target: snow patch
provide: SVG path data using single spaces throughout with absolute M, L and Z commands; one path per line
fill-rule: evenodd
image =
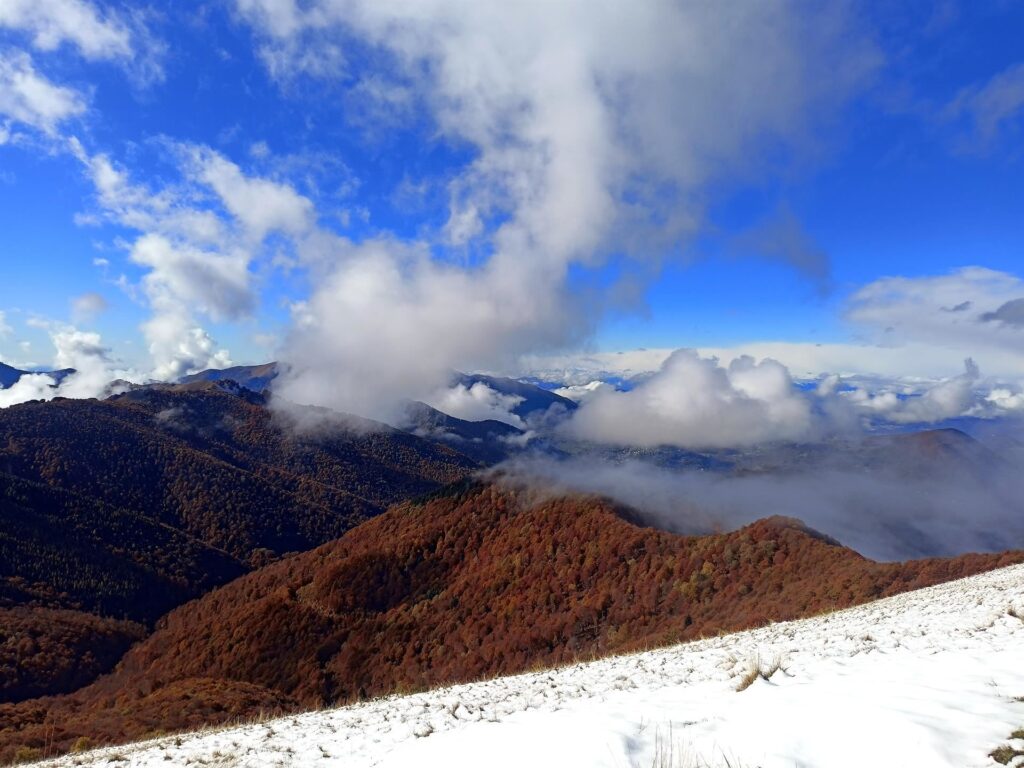
M 1024 724 L 1024 570 L 1023 564 L 890 598 L 852 609 L 658 650 L 546 671 L 490 680 L 235 728 L 167 738 L 53 760 L 51 766 L 155 766 L 201 764 L 232 766 L 435 766 L 648 768 L 843 766 L 937 766 L 992 768 L 989 752 L 1007 742 L 1024 748 L 1009 735 Z

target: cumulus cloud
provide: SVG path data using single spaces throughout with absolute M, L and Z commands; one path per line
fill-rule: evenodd
M 521 418 L 511 411 L 525 399 L 515 395 L 503 394 L 491 388 L 482 382 L 476 382 L 469 386 L 459 383 L 452 387 L 440 390 L 427 400 L 427 404 L 451 416 L 469 421 L 497 420 L 522 429 L 525 425 Z
M 578 403 L 584 401 L 598 393 L 615 391 L 616 387 L 602 380 L 593 380 L 583 384 L 572 384 L 552 390 L 557 394 Z
M 754 444 L 772 441 L 803 439 L 810 436 L 815 425 L 810 404 L 795 388 L 787 370 L 776 361 L 739 358 L 724 368 L 716 360 L 703 358 L 692 350 L 678 350 L 667 359 L 659 372 L 627 392 L 600 391 L 585 401 L 565 428 L 575 438 L 610 444 L 645 446 L 670 445 L 689 448 L 714 448 Z
M 965 363 L 965 372 L 961 375 L 938 382 L 922 391 L 908 393 L 901 397 L 893 391 L 873 392 L 860 388 L 845 394 L 846 400 L 856 408 L 886 422 L 901 424 L 931 424 L 963 416 L 980 415 L 981 403 L 985 397 L 974 388 L 981 376 L 978 366 L 970 358 Z
M 102 396 L 115 376 L 113 362 L 110 355 L 110 349 L 104 345 L 99 333 L 82 331 L 71 326 L 54 328 L 51 332 L 51 339 L 56 349 L 54 364 L 58 370 L 74 369 L 74 373 L 62 380 L 55 391 L 62 397 L 85 398 Z
M 1024 347 L 1019 336 L 1024 323 L 1024 280 L 1012 273 L 969 266 L 946 274 L 916 277 L 885 277 L 861 287 L 849 298 L 844 317 L 851 323 L 854 340 L 846 342 L 817 342 L 759 341 L 728 347 L 703 347 L 698 350 L 704 356 L 717 358 L 727 364 L 740 357 L 774 358 L 790 369 L 795 378 L 807 379 L 829 374 L 897 379 L 911 375 L 933 380 L 947 376 L 952 366 L 971 356 L 991 376 L 1013 379 L 1024 377 Z M 577 386 L 595 380 L 616 378 L 627 379 L 657 371 L 672 351 L 665 348 L 525 356 L 516 373 Z M 913 370 L 908 370 L 908 361 L 913 361 Z
M 133 182 L 127 172 L 102 153 L 90 154 L 76 137 L 68 141 L 69 150 L 80 161 L 96 191 L 100 217 L 139 232 L 129 248 L 130 261 L 146 270 L 141 281 L 142 293 L 154 313 L 142 326 L 154 364 L 153 378 L 173 379 L 202 368 L 228 366 L 232 360 L 202 325 L 202 317 L 214 322 L 235 321 L 248 316 L 256 303 L 256 289 L 253 283 L 253 263 L 262 254 L 263 241 L 273 231 L 299 238 L 314 226 L 313 204 L 287 184 L 245 174 L 240 167 L 207 147 L 192 145 L 171 145 L 172 153 L 179 163 L 180 181 L 155 190 Z
M 55 348 L 54 369 L 59 372 L 74 369 L 72 373 L 59 377 L 45 373 L 24 375 L 10 387 L 0 390 L 0 407 L 7 407 L 31 400 L 49 400 L 55 397 L 82 398 L 104 397 L 111 394 L 111 383 L 116 379 L 134 377 L 134 373 L 119 368 L 112 358 L 110 349 L 104 344 L 100 335 L 94 332 L 83 331 L 73 326 L 39 321 L 38 325 L 47 331 Z
M 241 250 L 221 252 L 196 248 L 186 243 L 175 243 L 162 234 L 146 233 L 136 239 L 129 256 L 133 262 L 150 269 L 142 282 L 153 306 L 160 308 L 179 302 L 217 320 L 241 317 L 250 310 L 253 300 L 250 284 L 249 254 Z
M 630 390 L 620 391 L 610 385 L 579 387 L 566 391 L 589 393 L 579 399 L 581 406 L 560 428 L 562 436 L 616 446 L 656 447 L 671 446 L 694 450 L 738 448 L 772 442 L 817 441 L 871 432 L 880 428 L 909 425 L 928 426 L 963 417 L 989 419 L 1014 414 L 1020 405 L 1019 389 L 1013 385 L 985 379 L 972 359 L 965 360 L 963 373 L 931 381 L 854 377 L 846 380 L 835 374 L 820 378 L 816 387 L 796 386 L 787 368 L 775 360 L 738 356 L 726 364 L 691 350 L 676 350 L 653 375 L 635 381 Z
M 232 364 L 228 351 L 217 349 L 214 340 L 194 319 L 194 311 L 198 311 L 216 320 L 241 317 L 252 305 L 248 253 L 238 251 L 227 254 L 197 249 L 187 244 L 176 244 L 160 234 L 148 233 L 136 239 L 130 255 L 133 262 L 151 269 L 143 279 L 143 288 L 154 314 L 142 325 L 155 365 L 153 376 L 158 379 L 174 380 L 190 372 L 209 367 L 222 367 Z
M 161 61 L 167 46 L 152 34 L 146 23 L 152 13 L 139 9 L 127 9 L 117 13 L 108 5 L 104 8 L 89 0 L 5 0 L 0 6 L 0 29 L 7 29 L 24 35 L 33 49 L 40 54 L 48 54 L 66 45 L 87 61 L 112 61 L 117 63 L 136 84 L 143 86 L 162 80 L 164 74 Z
M 0 408 L 4 408 L 33 400 L 41 400 L 52 399 L 56 385 L 56 381 L 52 376 L 37 374 L 23 376 L 9 388 L 0 388 Z
M 311 201 L 299 194 L 290 186 L 265 179 L 247 177 L 238 166 L 216 153 L 206 148 L 190 148 L 189 153 L 197 179 L 211 188 L 220 197 L 227 209 L 245 229 L 248 235 L 257 241 L 262 240 L 268 232 L 275 230 L 292 234 L 301 234 L 310 229 L 313 217 L 313 205 Z
M 0 309 L 0 339 L 6 338 L 13 334 L 13 329 L 7 321 L 6 313 Z
M 864 79 L 877 58 L 843 10 L 792 3 L 747 5 L 726 10 L 697 3 L 656 2 L 633 5 L 566 2 L 553 5 L 440 1 L 421 3 L 237 1 L 237 11 L 252 27 L 275 72 L 305 73 L 311 52 L 324 51 L 320 63 L 333 61 L 331 51 L 353 37 L 381 50 L 383 66 L 363 73 L 354 87 L 367 91 L 384 82 L 409 84 L 440 136 L 473 148 L 473 160 L 447 181 L 448 221 L 422 243 L 380 241 L 340 250 L 331 273 L 308 303 L 314 321 L 296 328 L 284 348 L 291 369 L 282 382 L 295 397 L 356 412 L 388 410 L 388 398 L 421 397 L 439 387 L 451 369 L 499 369 L 519 355 L 572 344 L 588 334 L 603 307 L 573 306 L 565 287 L 570 268 L 597 266 L 610 251 L 641 257 L 678 246 L 701 224 L 701 193 L 707 184 L 763 170 L 761 147 L 791 148 L 808 136 L 817 116 L 830 114 Z M 462 247 L 485 256 L 468 269 L 458 257 Z M 351 73 L 318 66 L 314 74 L 342 79 Z M 826 86 L 816 74 L 824 67 L 834 75 Z M 362 381 L 353 380 L 352 370 L 368 372 Z
M 92 59 L 107 59 L 131 56 L 131 34 L 128 26 L 114 15 L 101 13 L 93 4 L 84 0 L 5 0 L 0 6 L 0 26 L 28 33 L 35 48 L 41 51 L 52 51 L 65 43 L 75 46 L 82 56 Z
M 339 239 L 341 264 L 322 280 L 319 287 L 301 309 L 280 357 L 288 368 L 276 384 L 274 393 L 294 402 L 321 405 L 386 421 L 398 417 L 405 400 L 427 400 L 449 381 L 452 370 L 476 370 L 481 359 L 505 359 L 528 341 L 541 342 L 545 333 L 556 339 L 571 320 L 569 302 L 561 303 L 542 285 L 527 285 L 523 279 L 485 279 L 456 266 L 434 260 L 423 246 L 406 246 L 387 240 L 344 245 Z M 524 325 L 522 317 L 529 311 L 550 321 L 540 328 Z
M 52 135 L 61 122 L 85 112 L 86 106 L 84 97 L 73 89 L 55 84 L 37 71 L 31 58 L 24 52 L 0 49 L 0 115 Z
M 992 389 L 987 395 L 986 400 L 996 409 L 1001 412 L 1014 413 L 1019 412 L 1024 413 L 1024 391 L 1019 387 L 999 386 Z

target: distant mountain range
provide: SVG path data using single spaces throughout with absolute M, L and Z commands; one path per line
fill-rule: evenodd
M 525 421 L 534 415 L 546 413 L 553 405 L 567 412 L 573 412 L 578 406 L 576 402 L 531 383 L 510 378 L 492 376 L 481 374 L 464 374 L 460 373 L 455 375 L 451 383 L 471 387 L 475 384 L 481 383 L 501 394 L 521 398 L 520 402 L 512 408 L 511 412 Z
M 498 486 L 463 482 L 418 501 L 401 504 L 322 547 L 262 568 L 170 613 L 151 636 L 130 650 L 113 673 L 71 695 L 0 706 L 0 760 L 10 758 L 16 746 L 49 743 L 63 750 L 82 736 L 99 743 L 247 718 L 274 711 L 298 711 L 384 694 L 509 673 L 684 640 L 813 614 L 1023 561 L 1024 552 L 883 564 L 873 562 L 788 518 L 767 519 L 730 533 L 698 537 L 679 536 L 638 525 L 636 513 L 592 497 L 544 498 Z
M 180 383 L 185 384 L 202 381 L 217 381 L 232 380 L 244 387 L 253 391 L 262 393 L 268 389 L 279 372 L 279 367 L 276 361 L 264 364 L 245 366 L 236 366 L 223 369 L 209 369 L 185 376 L 180 379 Z
M 46 370 L 33 370 L 31 371 L 18 369 L 0 362 L 0 388 L 9 388 L 19 381 L 23 376 L 40 374 L 50 376 L 58 384 L 69 375 L 75 372 L 74 369 L 65 369 L 48 371 Z
M 553 405 L 558 405 L 568 411 L 574 410 L 577 406 L 575 402 L 534 384 L 516 379 L 478 374 L 454 373 L 450 385 L 460 384 L 468 388 L 480 382 L 501 394 L 520 398 L 520 402 L 511 410 L 514 414 L 524 419 L 538 412 L 545 412 Z M 262 392 L 271 387 L 273 380 L 280 374 L 280 368 L 276 361 L 264 364 L 249 366 L 239 366 L 223 369 L 209 369 L 182 377 L 180 383 L 186 384 L 198 381 L 221 381 L 230 379 L 253 391 Z
M 442 441 L 471 457 L 486 464 L 496 463 L 508 457 L 517 445 L 516 440 L 524 434 L 522 430 L 500 421 L 493 420 L 471 421 L 455 418 L 419 401 L 408 404 L 399 426 L 421 437 Z
M 495 420 L 469 421 L 446 414 L 422 402 L 412 401 L 405 409 L 404 419 L 395 425 L 424 437 L 443 440 L 464 453 L 487 463 L 493 463 L 508 457 L 514 444 L 514 438 L 523 434 L 521 429 Z M 554 407 L 554 413 L 570 413 L 578 407 L 575 402 L 531 383 L 508 378 L 477 374 L 455 373 L 450 383 L 470 388 L 476 384 L 482 384 L 502 395 L 514 397 L 519 401 L 509 411 L 524 421 L 546 414 Z M 276 362 L 253 366 L 240 366 L 224 369 L 209 369 L 183 377 L 179 383 L 185 386 L 195 386 L 203 382 L 219 383 L 226 386 L 232 382 L 252 391 L 261 393 L 269 391 L 281 368 Z

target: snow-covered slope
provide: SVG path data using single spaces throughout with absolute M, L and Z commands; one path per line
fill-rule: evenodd
M 988 753 L 1002 744 L 1024 745 L 1009 735 L 1024 724 L 1024 619 L 1024 566 L 1015 566 L 839 612 L 639 654 L 290 717 L 237 728 L 164 739 L 65 758 L 54 765 L 383 766 L 469 766 L 657 768 L 700 766 L 857 766 L 995 766 Z M 765 672 L 751 683 L 752 671 Z

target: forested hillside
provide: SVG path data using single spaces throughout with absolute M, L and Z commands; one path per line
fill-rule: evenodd
M 383 511 L 390 503 L 419 494 L 461 477 L 477 466 L 472 460 L 448 448 L 387 427 L 363 422 L 339 423 L 312 433 L 272 413 L 254 393 L 231 394 L 214 387 L 146 388 L 106 400 L 60 400 L 28 403 L 0 410 L 0 607 L 63 609 L 149 625 L 172 608 L 286 553 L 309 550 Z M 6 642 L 24 649 L 21 682 L 4 688 L 13 699 L 24 693 L 71 691 L 84 677 L 47 672 L 39 658 L 52 658 L 98 637 L 94 624 L 84 619 L 55 627 L 52 639 L 43 620 L 30 627 L 24 620 L 6 625 Z M 119 655 L 96 647 L 95 663 L 82 664 L 82 670 L 107 671 Z M 138 626 L 125 633 L 123 637 L 138 637 Z M 83 635 L 73 640 L 74 627 L 81 627 Z
M 73 695 L 0 707 L 2 757 L 20 746 L 37 747 L 45 737 L 64 747 L 81 737 L 104 741 L 138 738 L 147 734 L 255 715 L 268 709 L 295 710 L 528 669 L 745 628 L 846 606 L 1024 560 L 1024 552 L 889 564 L 874 563 L 790 519 L 768 519 L 728 534 L 688 538 L 641 526 L 632 513 L 592 497 L 546 498 L 493 485 L 462 484 L 421 502 L 401 504 L 332 543 L 263 568 L 172 612 L 153 635 L 128 653 L 115 672 Z

